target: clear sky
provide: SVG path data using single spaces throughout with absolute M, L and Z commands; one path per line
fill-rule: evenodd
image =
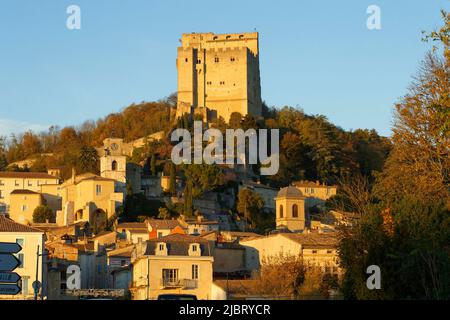
M 182 33 L 197 32 L 231 33 L 258 30 L 260 34 L 260 52 L 262 97 L 271 106 L 299 106 L 307 113 L 325 115 L 334 123 L 346 129 L 374 128 L 384 135 L 390 135 L 393 104 L 404 94 L 422 58 L 431 45 L 421 42 L 421 31 L 434 29 L 441 25 L 440 9 L 450 9 L 450 0 L 348 0 L 294 1 L 232 0 L 223 1 L 113 0 L 0 0 L 0 135 L 29 129 L 40 130 L 52 125 L 79 125 L 85 120 L 95 120 L 112 112 L 116 112 L 134 102 L 158 100 L 176 91 L 176 48 Z M 67 7 L 76 3 L 81 9 L 81 30 L 66 29 Z M 366 27 L 367 7 L 374 4 L 381 8 L 381 30 L 370 30 Z

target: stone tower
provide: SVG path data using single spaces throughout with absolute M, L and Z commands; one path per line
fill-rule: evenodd
M 126 185 L 126 157 L 123 151 L 123 140 L 118 138 L 108 138 L 104 140 L 104 152 L 100 159 L 100 168 L 101 176 L 105 178 L 113 179 L 122 184 Z
M 187 113 L 201 113 L 211 119 L 221 116 L 228 123 L 231 113 L 238 112 L 243 116 L 250 114 L 256 117 L 261 116 L 262 103 L 261 96 L 259 61 L 259 39 L 258 32 L 252 33 L 230 34 L 198 33 L 182 34 L 181 45 L 178 49 L 177 67 L 178 73 L 178 97 L 177 116 Z
M 305 198 L 302 194 L 296 187 L 291 186 L 281 189 L 275 199 L 276 205 L 276 227 L 279 229 L 287 229 L 294 232 L 301 231 L 305 229 Z

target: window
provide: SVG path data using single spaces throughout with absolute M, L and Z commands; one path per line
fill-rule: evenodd
M 193 234 L 197 235 L 195 234 L 199 234 L 199 230 L 196 228 L 194 228 L 193 233 Z
M 26 205 L 22 205 L 22 212 L 24 212 L 28 210 L 28 206 Z
M 28 186 L 31 187 L 32 187 L 32 181 L 28 181 Z
M 4 181 L 2 180 L 0 180 L 0 186 L 4 186 Z
M 163 251 L 165 246 L 163 245 L 165 244 L 160 244 L 159 247 L 159 251 Z
M 233 57 L 231 57 L 230 61 L 233 62 L 235 61 L 235 58 Z
M 312 250 L 312 252 L 313 254 L 317 254 L 317 250 Z
M 332 250 L 327 250 L 327 254 L 332 254 Z
M 0 199 L 4 199 L 3 191 L 1 189 L 0 192 Z
M 29 277 L 22 277 L 21 282 L 22 282 L 20 286 L 22 288 L 22 292 L 24 295 L 28 295 L 28 281 Z
M 126 266 L 127 262 L 126 264 L 126 260 L 121 260 L 120 264 L 122 265 L 120 266 Z
M 114 160 L 112 163 L 112 171 L 117 171 L 118 167 L 117 165 L 117 161 Z
M 197 245 L 193 245 L 192 247 L 192 251 L 195 252 L 197 252 L 198 246 Z
M 283 210 L 283 206 L 281 204 L 279 208 L 280 214 L 280 218 L 283 218 L 284 216 Z
M 298 205 L 296 204 L 295 203 L 292 207 L 292 217 L 297 218 L 298 218 Z
M 178 269 L 162 269 L 162 277 L 165 285 L 166 284 L 173 284 L 178 282 Z
M 15 186 L 19 186 L 20 185 L 18 180 L 15 180 Z
M 187 63 L 188 62 L 188 58 L 185 58 L 185 62 Z
M 192 279 L 194 280 L 198 280 L 199 276 L 199 270 L 198 265 L 192 265 Z
M 217 57 L 216 56 L 214 60 L 216 64 L 217 63 L 219 62 L 219 58 Z
M 162 238 L 163 237 L 163 233 L 162 232 L 158 232 L 158 238 Z
M 101 195 L 102 191 L 102 186 L 100 185 L 96 185 L 96 194 L 97 196 Z
M 201 60 L 199 58 L 197 61 L 197 64 L 201 64 Z

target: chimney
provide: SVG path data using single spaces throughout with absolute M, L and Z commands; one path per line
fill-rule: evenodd
M 319 186 L 320 186 L 320 181 L 318 180 L 316 180 L 316 185 Z

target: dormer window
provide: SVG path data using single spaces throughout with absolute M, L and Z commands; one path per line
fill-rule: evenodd
M 188 251 L 189 256 L 201 256 L 201 251 L 200 244 L 196 243 L 191 243 L 189 247 L 189 253 Z
M 163 256 L 167 256 L 168 254 L 167 247 L 166 243 L 162 242 L 158 242 L 155 251 L 155 255 Z

